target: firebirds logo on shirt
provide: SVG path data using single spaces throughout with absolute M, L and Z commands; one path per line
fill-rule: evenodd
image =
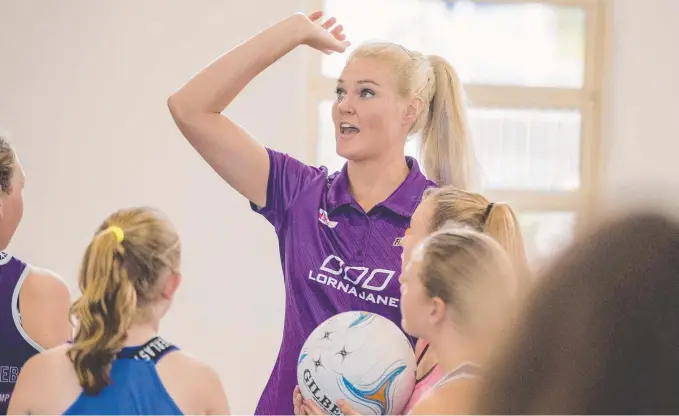
M 319 221 L 320 222 L 330 228 L 335 228 L 338 224 L 338 222 L 332 221 L 330 220 L 326 211 L 322 209 L 319 209 L 319 213 L 318 217 Z

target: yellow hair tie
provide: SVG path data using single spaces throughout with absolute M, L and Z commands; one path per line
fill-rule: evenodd
M 111 226 L 107 228 L 106 232 L 111 232 L 115 235 L 116 239 L 119 244 L 124 240 L 124 232 L 121 227 L 115 226 Z

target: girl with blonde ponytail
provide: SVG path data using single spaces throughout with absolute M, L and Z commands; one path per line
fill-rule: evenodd
M 79 284 L 82 295 L 72 306 L 71 311 L 78 325 L 73 343 L 41 353 L 30 360 L 21 372 L 10 407 L 10 413 L 36 414 L 224 414 L 229 412 L 227 400 L 219 379 L 214 370 L 190 357 L 157 335 L 161 319 L 167 313 L 180 282 L 180 240 L 169 221 L 159 212 L 145 207 L 117 211 L 101 225 L 85 252 L 80 271 Z
M 480 194 L 461 190 L 452 186 L 429 190 L 413 215 L 411 226 L 402 241 L 404 249 L 403 260 L 404 266 L 410 262 L 414 248 L 431 234 L 441 229 L 452 221 L 487 235 L 497 242 L 507 255 L 516 287 L 515 293 L 519 296 L 527 290 L 531 279 L 526 257 L 523 238 L 517 218 L 510 206 L 503 203 L 493 203 Z M 428 352 L 429 344 L 427 340 L 420 338 L 415 348 L 419 355 L 417 371 L 418 382 L 405 411 L 422 412 L 416 406 L 432 387 L 438 383 L 444 374 L 434 353 Z M 456 347 L 451 345 L 451 349 Z

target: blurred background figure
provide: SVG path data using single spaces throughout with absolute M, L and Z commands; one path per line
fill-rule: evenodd
M 657 214 L 635 214 L 612 221 L 578 240 L 544 274 L 529 301 L 517 330 L 509 338 L 490 372 L 485 388 L 478 397 L 478 414 L 679 414 L 679 396 L 676 391 L 679 380 L 679 257 L 679 223 Z

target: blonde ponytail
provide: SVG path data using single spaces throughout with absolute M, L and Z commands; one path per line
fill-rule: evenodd
M 523 238 L 519 221 L 510 206 L 504 203 L 494 203 L 490 208 L 485 221 L 484 228 L 485 233 L 494 238 L 504 249 L 511 259 L 518 273 L 522 276 L 528 276 L 528 267 Z
M 71 313 L 79 318 L 79 326 L 73 344 L 68 354 L 74 365 L 77 376 L 86 394 L 91 395 L 97 394 L 110 383 L 109 375 L 112 362 L 115 356 L 124 344 L 127 330 L 135 313 L 137 298 L 135 288 L 128 278 L 127 273 L 122 264 L 125 249 L 113 231 L 104 231 L 94 238 L 87 250 L 81 267 L 80 286 L 83 295 L 72 305 Z
M 125 344 L 128 330 L 134 319 L 147 311 L 147 306 L 158 298 L 161 285 L 157 282 L 166 271 L 178 274 L 180 259 L 180 240 L 171 224 L 160 212 L 149 208 L 134 208 L 119 211 L 110 216 L 102 225 L 85 252 L 80 271 L 79 284 L 82 295 L 72 306 L 71 313 L 77 322 L 77 328 L 73 344 L 68 353 L 84 392 L 89 395 L 96 395 L 110 383 L 110 372 L 113 360 Z
M 433 70 L 433 92 L 421 137 L 420 150 L 420 156 L 427 176 L 441 186 L 452 185 L 458 188 L 468 190 L 473 186 L 474 166 L 472 145 L 470 141 L 465 99 L 462 84 L 454 68 L 444 59 L 435 55 L 431 55 L 427 58 Z
M 425 56 L 419 52 L 407 49 L 401 45 L 384 42 L 370 42 L 360 46 L 353 52 L 349 59 L 366 57 L 380 59 L 390 63 L 394 70 L 400 95 L 406 99 L 418 98 L 422 100 L 423 106 L 410 130 L 408 135 L 420 135 L 419 159 L 422 163 L 425 174 L 439 186 L 453 185 L 461 189 L 469 190 L 476 185 L 476 161 L 470 139 L 466 110 L 466 100 L 460 79 L 453 67 L 443 58 L 435 55 Z
M 527 262 L 521 228 L 515 213 L 509 205 L 502 203 L 492 203 L 481 194 L 465 191 L 452 186 L 430 189 L 425 195 L 425 201 L 432 203 L 432 215 L 429 226 L 431 232 L 441 229 L 447 222 L 454 221 L 483 232 L 497 241 L 506 252 L 513 263 L 518 275 L 526 282 L 530 281 L 531 274 Z

